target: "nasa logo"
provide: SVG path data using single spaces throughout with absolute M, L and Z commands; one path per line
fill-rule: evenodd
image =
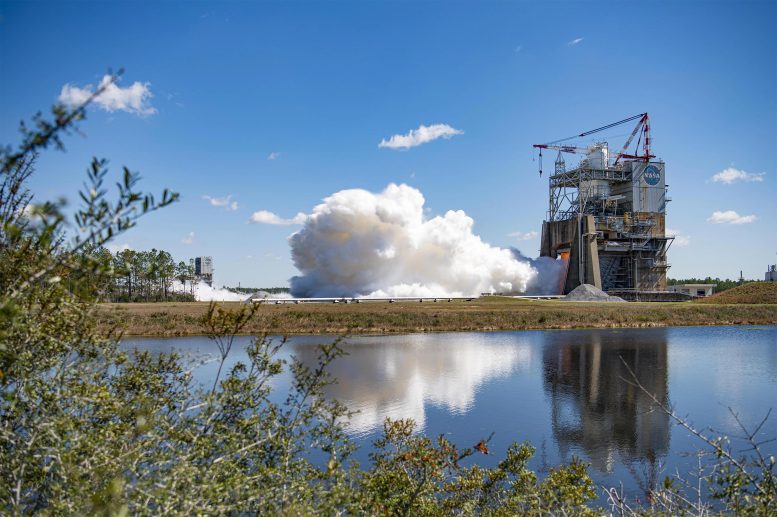
M 657 185 L 659 182 L 661 177 L 659 169 L 653 165 L 648 165 L 645 170 L 643 174 L 644 179 L 647 184 L 653 186 Z

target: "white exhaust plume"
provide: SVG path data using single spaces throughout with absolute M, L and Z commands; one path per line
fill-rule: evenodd
M 188 284 L 185 286 L 179 281 L 173 281 L 173 291 L 188 293 L 193 292 L 194 296 L 197 301 L 243 301 L 247 299 L 249 295 L 234 292 L 227 289 L 221 289 L 210 286 L 206 283 L 201 281 L 193 286 Z
M 407 185 L 390 184 L 384 191 L 378 194 L 359 189 L 343 190 L 328 197 L 306 218 L 303 228 L 289 238 L 294 263 L 302 275 L 291 278 L 291 294 L 298 297 L 370 296 L 374 297 L 409 296 L 471 296 L 486 292 L 523 293 L 540 281 L 538 270 L 528 261 L 517 258 L 512 250 L 494 247 L 484 242 L 472 232 L 474 221 L 462 211 L 448 211 L 445 215 L 426 219 L 424 215 L 424 198 L 420 191 Z

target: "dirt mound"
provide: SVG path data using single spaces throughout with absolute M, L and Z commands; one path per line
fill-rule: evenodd
M 694 301 L 694 303 L 725 304 L 777 304 L 777 282 L 753 282 L 744 284 L 706 298 L 701 298 Z
M 582 284 L 565 296 L 562 300 L 567 301 L 580 301 L 603 302 L 623 302 L 623 298 L 608 295 L 608 294 L 592 285 L 588 284 Z

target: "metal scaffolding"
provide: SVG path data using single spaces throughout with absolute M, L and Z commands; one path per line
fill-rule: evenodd
M 621 151 L 610 156 L 607 142 L 597 142 L 587 147 L 556 144 L 574 137 L 546 144 L 536 144 L 535 148 L 558 150 L 553 174 L 548 177 L 549 201 L 546 221 L 543 226 L 542 255 L 555 257 L 573 257 L 568 269 L 576 268 L 565 286 L 566 293 L 580 283 L 593 283 L 606 291 L 640 290 L 645 291 L 662 291 L 666 289 L 667 252 L 674 237 L 666 237 L 665 226 L 666 197 L 665 164 L 650 154 L 646 113 L 603 127 L 608 128 L 639 118 L 639 122 Z M 578 165 L 568 171 L 562 153 L 576 153 L 585 155 Z M 630 143 L 636 134 L 640 134 L 635 154 L 625 154 Z M 586 267 L 597 267 L 596 274 L 586 273 Z M 639 142 L 644 140 L 642 154 L 638 154 Z M 584 136 L 597 132 L 602 128 L 577 135 Z

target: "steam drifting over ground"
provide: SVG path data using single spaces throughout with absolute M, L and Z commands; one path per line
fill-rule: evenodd
M 227 289 L 221 289 L 212 287 L 201 281 L 193 286 L 193 293 L 197 301 L 243 301 L 247 299 L 249 295 L 234 292 Z M 192 288 L 190 284 L 183 285 L 178 281 L 173 282 L 174 292 L 192 292 Z
M 428 219 L 424 217 L 424 198 L 420 191 L 406 185 L 391 184 L 378 194 L 359 189 L 344 190 L 327 197 L 305 220 L 303 228 L 289 238 L 294 264 L 302 274 L 291 279 L 291 293 L 296 297 L 386 296 L 468 296 L 488 292 L 518 292 L 554 290 L 558 283 L 560 268 L 551 258 L 534 265 L 514 250 L 490 246 L 472 232 L 474 221 L 461 210 L 453 211 Z

